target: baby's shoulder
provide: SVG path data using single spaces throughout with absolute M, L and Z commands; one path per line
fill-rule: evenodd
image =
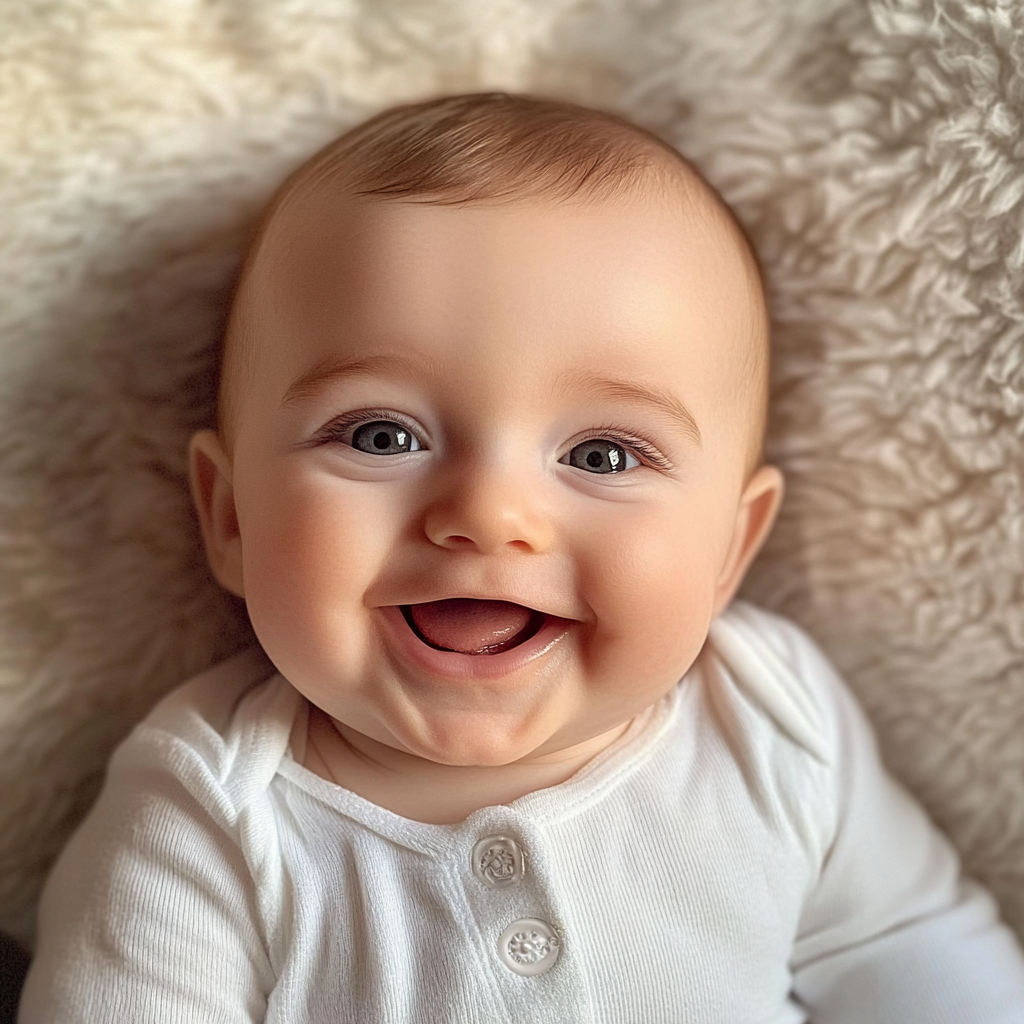
M 216 817 L 222 826 L 230 826 L 251 800 L 268 787 L 285 753 L 295 715 L 302 700 L 296 691 L 282 678 L 259 647 L 244 651 L 183 683 L 162 699 L 114 753 L 108 773 L 108 785 L 147 786 L 165 793 L 175 788 L 183 791 Z
M 725 669 L 736 686 L 770 719 L 774 726 L 823 765 L 830 765 L 834 759 L 840 699 L 845 699 L 845 687 L 827 658 L 811 637 L 792 621 L 743 601 L 735 601 L 712 623 L 708 638 L 708 655 Z

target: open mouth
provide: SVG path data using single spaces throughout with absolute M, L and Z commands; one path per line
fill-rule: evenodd
M 515 648 L 534 637 L 544 625 L 548 616 L 543 613 L 512 602 L 459 598 L 401 606 L 402 615 L 413 633 L 421 642 L 436 650 L 471 655 L 496 655 Z

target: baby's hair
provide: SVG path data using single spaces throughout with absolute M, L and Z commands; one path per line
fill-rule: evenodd
M 389 109 L 349 132 L 317 154 L 301 171 L 301 181 L 314 187 L 328 179 L 342 181 L 350 194 L 381 199 L 415 199 L 437 205 L 513 202 L 531 198 L 565 201 L 575 198 L 603 199 L 639 190 L 665 177 L 665 158 L 684 164 L 690 176 L 700 179 L 697 171 L 674 150 L 651 133 L 613 115 L 561 101 L 500 93 L 484 93 L 441 98 Z
M 673 196 L 705 218 L 709 208 L 738 244 L 759 309 L 754 341 L 743 374 L 751 384 L 757 435 L 750 466 L 759 463 L 767 399 L 767 323 L 764 278 L 756 253 L 732 210 L 690 162 L 655 134 L 615 115 L 559 100 L 494 92 L 443 97 L 387 109 L 328 144 L 286 179 L 270 203 L 243 266 L 233 312 L 226 332 L 218 419 L 222 437 L 230 424 L 231 382 L 236 384 L 244 347 L 232 336 L 240 332 L 238 309 L 270 223 L 286 204 L 323 189 L 375 201 L 419 202 L 434 205 L 491 205 L 533 200 L 550 202 L 603 201 L 627 194 Z

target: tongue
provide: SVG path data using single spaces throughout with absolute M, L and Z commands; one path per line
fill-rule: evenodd
M 528 638 L 519 636 L 526 631 L 536 613 L 520 605 L 508 602 L 470 599 L 448 599 L 407 606 L 407 616 L 423 639 L 433 646 L 465 654 L 498 653 Z

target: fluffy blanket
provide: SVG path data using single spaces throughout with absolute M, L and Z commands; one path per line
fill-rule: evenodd
M 970 871 L 994 888 L 1007 918 L 1024 935 L 1024 145 L 1024 6 L 1017 0 L 154 0 L 7 0 L 0 11 L 0 926 L 30 943 L 35 903 L 45 870 L 96 793 L 109 751 L 164 691 L 249 641 L 243 611 L 218 591 L 206 571 L 187 497 L 184 450 L 188 434 L 211 416 L 213 357 L 234 270 L 254 214 L 284 174 L 330 137 L 387 104 L 443 92 L 496 88 L 553 94 L 623 112 L 660 133 L 691 156 L 734 204 L 763 255 L 773 295 L 775 364 L 770 455 L 788 474 L 789 493 L 777 532 L 746 586 L 746 595 L 803 622 L 840 665 L 877 724 L 885 759 L 954 838 Z

